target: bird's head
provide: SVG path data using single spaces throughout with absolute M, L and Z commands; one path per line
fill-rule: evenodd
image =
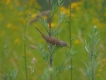
M 66 42 L 62 41 L 61 42 L 61 46 L 64 46 L 69 48 L 69 47 Z

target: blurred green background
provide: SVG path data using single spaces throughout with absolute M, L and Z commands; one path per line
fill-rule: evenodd
M 86 68 L 84 64 L 84 63 L 88 61 L 88 55 L 84 48 L 85 44 L 84 42 L 87 37 L 87 36 L 90 31 L 91 26 L 95 25 L 98 29 L 100 32 L 100 36 L 99 34 L 100 40 L 98 46 L 99 53 L 99 57 L 97 58 L 99 65 L 97 69 L 96 78 L 96 80 L 105 80 L 106 78 L 106 48 L 106 21 L 106 0 L 72 0 L 70 4 L 68 0 L 64 0 L 65 4 L 60 8 L 60 11 L 65 11 L 65 15 L 69 14 L 69 6 L 71 5 L 72 8 L 71 19 L 72 38 L 76 38 L 72 41 L 72 45 L 75 50 L 77 50 L 77 54 L 73 56 L 73 67 L 74 65 L 73 74 L 73 80 L 87 80 L 87 79 L 84 72 Z M 30 2 L 31 0 L 0 0 L 0 80 L 1 80 L 2 75 L 7 73 L 9 69 L 16 69 L 18 72 L 18 76 L 17 74 L 16 80 L 25 80 L 25 76 L 24 59 L 24 30 L 27 23 L 26 21 L 29 11 Z M 46 69 L 47 65 L 44 61 L 39 50 L 37 49 L 33 49 L 28 45 L 32 46 L 37 47 L 38 43 L 40 43 L 46 45 L 46 43 L 42 38 L 35 28 L 35 26 L 39 28 L 44 34 L 45 32 L 45 31 L 43 27 L 37 22 L 32 24 L 27 27 L 27 66 L 33 66 L 31 62 L 33 58 L 36 58 L 36 63 L 33 65 L 34 73 L 31 73 L 31 69 L 28 67 L 28 79 L 31 80 L 40 80 L 40 79 L 37 74 L 42 74 L 45 67 Z M 48 6 L 46 0 L 32 0 L 32 3 L 31 14 L 30 19 L 34 18 L 37 14 L 37 10 L 43 11 L 48 9 Z M 60 49 L 56 52 L 54 60 L 53 65 L 56 66 L 60 65 L 65 59 L 65 52 L 70 50 L 64 47 Z M 58 36 L 58 38 L 65 41 L 69 44 L 69 40 L 68 25 L 67 23 L 63 23 L 59 28 L 63 27 L 63 29 Z M 70 80 L 70 70 L 66 70 L 55 79 L 57 80 Z M 58 19 L 56 15 L 53 18 L 52 26 L 55 27 Z M 68 18 L 65 19 L 68 20 Z

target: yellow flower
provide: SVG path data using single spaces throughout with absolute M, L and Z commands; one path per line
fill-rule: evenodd
M 98 72 L 102 72 L 102 69 L 99 69 Z
M 13 24 L 9 23 L 7 24 L 7 28 L 9 28 L 13 26 L 11 25 Z
M 80 5 L 83 3 L 80 2 L 74 2 L 71 4 L 70 5 L 73 10 L 74 8 L 78 10 L 80 9 Z
M 19 44 L 20 42 L 20 38 L 16 38 L 14 42 L 15 44 Z
M 98 77 L 101 75 L 97 74 L 95 75 Z
M 35 18 L 36 17 L 36 13 L 32 14 L 31 13 L 31 18 Z
M 60 12 L 62 12 L 66 9 L 65 8 L 63 5 L 60 9 Z
M 106 16 L 106 11 L 104 14 L 105 18 Z
M 51 26 L 53 27 L 57 26 L 53 23 L 51 23 Z
M 64 10 L 65 14 L 70 14 L 70 10 L 65 8 L 63 5 L 60 9 L 60 12 L 63 12 Z
M 75 44 L 79 44 L 79 40 L 75 40 L 74 42 Z
M 99 23 L 99 19 L 95 18 L 93 21 L 93 23 Z
M 65 13 L 68 14 L 70 14 L 70 10 L 69 9 L 65 9 Z
M 72 9 L 77 7 L 77 3 L 75 2 L 74 1 L 71 5 L 71 7 Z
M 6 0 L 6 3 L 7 5 L 10 4 L 10 0 Z
M 56 26 L 56 24 L 55 23 L 51 23 L 51 26 L 52 28 Z M 49 24 L 48 25 L 49 27 Z
M 106 59 L 105 59 L 101 62 L 106 63 Z
M 70 14 L 72 15 L 70 16 L 75 17 L 75 14 L 73 13 Z
M 92 23 L 97 25 L 99 27 L 103 27 L 104 25 L 104 24 L 100 22 L 98 18 L 94 18 L 96 19 L 93 19 Z

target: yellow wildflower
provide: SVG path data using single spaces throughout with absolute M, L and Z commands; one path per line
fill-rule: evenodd
M 106 59 L 105 59 L 101 62 L 106 63 Z
M 51 23 L 51 27 L 55 27 L 57 25 L 55 23 Z M 49 25 L 48 24 L 48 26 L 49 26 Z
M 73 10 L 74 8 L 78 10 L 80 9 L 80 5 L 83 3 L 80 2 L 74 2 L 71 4 L 70 5 Z
M 6 27 L 8 28 L 12 27 L 12 24 L 10 23 L 8 23 Z
M 95 18 L 92 22 L 92 23 L 97 25 L 99 27 L 103 27 L 104 25 L 102 22 L 101 24 L 98 18 Z
M 65 9 L 65 13 L 68 14 L 70 14 L 70 10 L 69 9 Z
M 75 2 L 74 1 L 71 5 L 71 7 L 72 9 L 77 7 L 77 3 Z
M 66 9 L 65 8 L 63 5 L 60 9 L 60 12 L 62 12 Z
M 102 72 L 102 69 L 99 69 L 98 72 Z
M 36 13 L 32 14 L 31 13 L 31 18 L 35 18 L 36 17 Z
M 75 44 L 79 44 L 79 40 L 75 40 L 74 42 Z
M 95 18 L 93 21 L 93 23 L 99 23 L 99 19 Z
M 10 4 L 10 0 L 6 0 L 6 3 L 7 5 Z
M 19 44 L 20 42 L 20 38 L 16 38 L 14 42 L 15 44 Z
M 53 27 L 55 27 L 55 24 L 53 23 L 50 25 Z
M 70 16 L 75 17 L 75 14 L 73 13 L 70 14 L 72 15 Z
M 106 11 L 104 14 L 105 18 L 106 16 Z
M 102 64 L 100 68 L 100 69 L 104 69 L 106 66 L 106 64 Z
M 70 10 L 65 8 L 63 5 L 60 9 L 60 13 L 61 12 L 65 11 L 65 14 L 70 14 Z
M 98 77 L 101 75 L 97 74 L 95 75 Z

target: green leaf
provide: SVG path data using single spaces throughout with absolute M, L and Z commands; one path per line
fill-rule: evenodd
M 41 18 L 40 17 L 39 22 L 39 23 L 43 26 L 48 33 L 49 30 L 48 23 L 45 19 Z
M 66 67 L 63 69 L 65 70 L 74 68 L 70 65 Z

